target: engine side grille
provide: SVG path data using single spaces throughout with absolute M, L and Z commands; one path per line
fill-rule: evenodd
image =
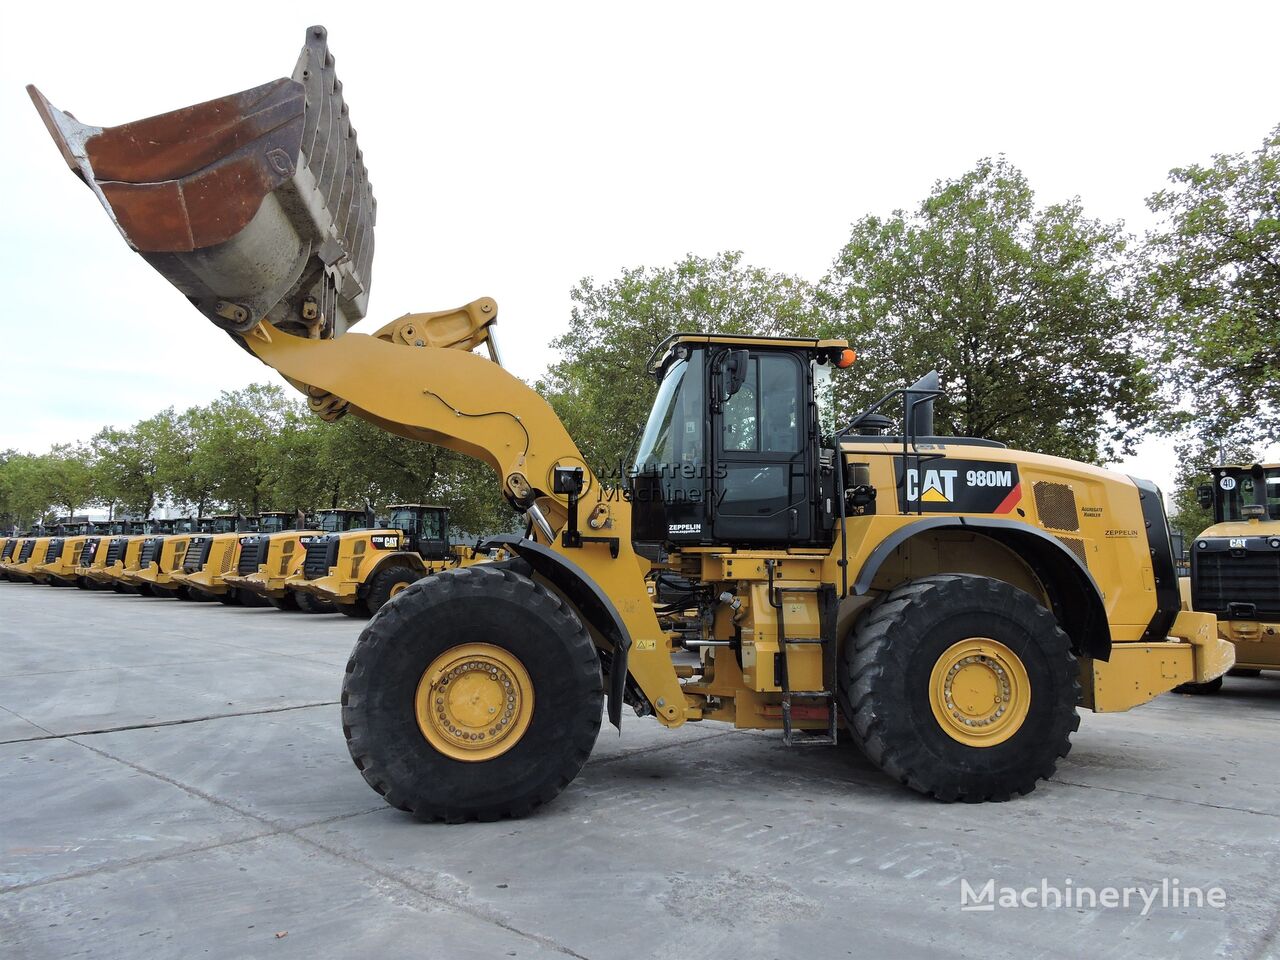
M 110 567 L 118 562 L 123 564 L 128 544 L 127 539 L 120 537 L 110 539 L 107 550 L 105 560 L 105 566 Z
M 163 543 L 162 537 L 148 538 L 143 544 L 139 556 L 139 568 L 145 568 L 153 562 L 158 563 Z M 121 558 L 123 560 L 124 550 L 122 541 L 115 541 L 112 548 L 117 543 L 122 543 Z
M 10 539 L 4 546 L 2 551 L 0 551 L 0 561 L 9 561 L 13 556 L 15 548 L 18 542 L 16 539 Z
M 1034 495 L 1037 513 L 1043 526 L 1056 530 L 1069 531 L 1077 531 L 1081 528 L 1073 489 L 1068 484 L 1044 481 L 1040 481 L 1033 484 Z
M 59 561 L 65 541 L 61 538 L 57 538 L 50 541 L 46 549 L 44 560 L 45 564 L 55 563 Z
M 306 579 L 317 579 L 328 575 L 330 568 L 336 565 L 339 543 L 339 538 L 318 538 L 307 546 L 303 567 L 303 574 Z
M 96 557 L 100 541 L 99 538 L 93 537 L 86 540 L 80 553 L 78 565 L 82 567 L 88 567 L 92 566 Z
M 1268 547 L 1265 540 L 1259 540 L 1261 548 L 1239 549 L 1213 549 L 1219 544 L 1209 540 L 1210 549 L 1194 549 L 1192 559 L 1192 593 L 1194 610 L 1219 614 L 1230 614 L 1232 604 L 1253 605 L 1255 615 L 1260 619 L 1280 617 L 1280 550 Z
M 207 561 L 212 547 L 212 538 L 204 538 L 199 540 L 192 540 L 186 552 L 182 565 L 183 572 L 188 574 L 195 573 L 201 570 Z
M 269 537 L 264 534 L 256 537 L 244 538 L 241 543 L 239 560 L 237 566 L 237 575 L 242 576 L 248 576 L 256 573 L 260 564 L 264 561 Z
M 1088 562 L 1087 553 L 1084 540 L 1075 537 L 1060 536 L 1056 538 L 1075 555 L 1088 568 Z
M 24 540 L 19 552 L 18 563 L 26 563 L 31 557 L 35 546 L 35 540 Z

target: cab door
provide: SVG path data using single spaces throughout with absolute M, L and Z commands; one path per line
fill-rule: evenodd
M 749 544 L 775 544 L 810 541 L 813 534 L 810 504 L 809 405 L 806 401 L 807 369 L 800 357 L 788 351 L 750 351 L 741 385 L 730 397 L 711 396 L 714 470 L 713 474 L 713 528 L 715 541 Z M 726 377 L 712 375 L 713 391 L 723 389 Z

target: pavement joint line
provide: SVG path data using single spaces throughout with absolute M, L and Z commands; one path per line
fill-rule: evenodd
M 407 877 L 340 847 L 300 834 L 301 830 L 322 826 L 334 821 L 368 815 L 387 809 L 386 805 L 313 823 L 291 826 L 273 820 L 154 770 L 78 740 L 69 740 L 84 749 L 166 783 L 195 797 L 271 828 L 264 836 L 286 837 L 361 868 L 387 881 L 398 884 L 414 893 L 443 907 L 472 917 L 542 946 L 578 960 L 590 959 L 549 937 L 523 930 L 489 910 L 455 899 L 449 898 L 415 883 Z
M 15 711 L 10 708 L 0 705 L 0 709 L 7 713 L 32 726 L 44 731 L 51 736 L 56 736 L 45 727 L 31 720 Z
M 33 888 L 90 877 L 100 873 L 122 870 L 145 864 L 157 863 L 291 833 L 296 830 L 311 828 L 368 815 L 379 811 L 385 807 L 374 807 L 367 809 L 311 821 L 291 828 L 283 826 L 205 843 L 187 844 L 165 851 L 133 857 L 110 860 L 91 866 L 23 883 L 0 887 L 0 895 L 20 892 Z
M 1263 817 L 1280 818 L 1280 812 L 1260 810 L 1223 804 L 1216 804 L 1198 800 L 1147 793 L 1100 785 L 1067 780 L 1054 775 L 1045 782 L 1085 789 L 1099 790 L 1147 799 L 1195 806 L 1231 812 L 1238 812 Z
M 48 735 L 0 741 L 0 745 L 71 738 L 182 725 L 232 718 L 281 713 L 318 707 L 338 705 L 339 700 L 314 702 L 285 706 L 207 715 L 196 717 L 126 725 L 60 734 L 47 731 Z M 32 723 L 40 729 L 47 729 L 37 724 Z M 21 719 L 27 719 L 13 713 Z

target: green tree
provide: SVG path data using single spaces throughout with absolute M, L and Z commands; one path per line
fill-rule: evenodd
M 573 306 L 568 330 L 550 344 L 562 354 L 536 386 L 556 410 L 588 462 L 596 469 L 613 470 L 625 462 L 645 421 L 657 385 L 644 369 L 652 352 L 668 336 L 678 331 L 750 334 L 781 334 L 805 329 L 814 323 L 813 288 L 802 279 L 743 264 L 741 252 L 726 252 L 710 258 L 689 255 L 669 267 L 625 269 L 620 276 L 601 284 L 587 276 L 571 291 Z
M 1023 173 L 1003 159 L 986 159 L 956 179 L 939 181 L 916 211 L 860 218 L 821 286 L 822 334 L 850 337 L 862 359 L 835 381 L 844 414 L 866 407 L 893 388 L 906 386 L 931 369 L 939 370 L 945 395 L 936 404 L 937 432 L 997 439 L 1021 448 L 1097 463 L 1130 452 L 1156 407 L 1156 381 L 1134 348 L 1144 331 L 1126 270 L 1126 239 L 1121 226 L 1087 218 L 1078 199 L 1037 208 L 1033 192 Z
M 1170 186 L 1150 196 L 1147 206 L 1162 218 L 1159 227 L 1148 234 L 1146 246 L 1146 286 L 1153 312 L 1161 324 L 1160 353 L 1171 402 L 1188 401 L 1191 424 L 1203 445 L 1224 441 L 1248 446 L 1280 442 L 1280 129 L 1278 125 L 1253 154 L 1219 154 L 1206 166 L 1195 164 L 1170 171 Z
M 280 386 L 271 384 L 252 384 L 239 390 L 227 391 L 203 410 L 204 421 L 200 426 L 194 452 L 197 469 L 212 480 L 210 491 L 212 495 L 235 510 L 253 515 L 274 504 L 273 480 L 282 465 L 280 437 L 300 427 L 303 416 L 299 403 Z
M 194 511 L 198 515 L 205 515 L 215 502 L 215 492 L 218 486 L 217 463 L 207 456 L 201 455 L 204 445 L 204 435 L 208 428 L 207 408 L 191 407 L 174 419 L 172 441 L 168 447 L 157 451 L 157 482 L 165 497 L 178 506 Z
M 84 446 L 72 444 L 54 444 L 49 453 L 38 458 L 38 470 L 43 476 L 43 485 L 48 506 L 74 517 L 94 502 L 93 464 L 91 451 Z
M 150 515 L 162 493 L 162 465 L 180 443 L 177 413 L 171 407 L 126 429 L 105 427 L 92 437 L 91 443 L 94 453 L 94 472 L 93 477 L 97 500 L 107 507 L 118 507 L 120 512 L 145 517 Z

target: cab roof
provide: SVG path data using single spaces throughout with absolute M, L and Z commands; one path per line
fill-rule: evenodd
M 789 347 L 836 352 L 850 347 L 846 339 L 825 339 L 755 335 L 736 335 L 678 332 L 668 337 L 659 344 L 649 359 L 646 368 L 650 375 L 660 378 L 671 359 L 675 349 L 682 345 L 697 345 L 718 344 L 748 347 L 752 346 Z
M 448 509 L 446 506 L 433 504 L 392 504 L 387 507 L 388 510 L 406 509 L 421 509 L 444 510 Z

